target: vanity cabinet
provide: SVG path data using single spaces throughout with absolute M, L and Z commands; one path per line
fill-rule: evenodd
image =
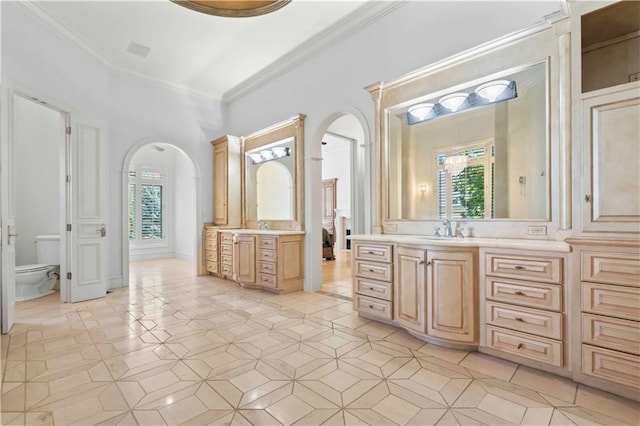
M 394 292 L 393 277 L 393 245 L 388 243 L 367 242 L 353 241 L 353 260 L 352 264 L 354 277 L 353 282 L 354 297 L 353 297 L 354 309 L 370 317 L 389 321 L 394 318 L 393 305 Z
M 572 325 L 576 331 L 573 341 L 573 368 L 575 380 L 638 400 L 640 396 L 640 242 L 584 239 L 570 239 L 575 249 L 572 255 L 573 272 L 577 282 L 572 295 L 573 306 Z
M 226 135 L 211 142 L 213 146 L 213 204 L 214 224 L 220 226 L 239 226 L 241 222 L 241 149 L 240 138 L 234 136 Z
M 427 250 L 426 308 L 427 314 L 427 335 L 455 342 L 463 342 L 477 345 L 477 296 L 476 275 L 474 270 L 476 251 L 467 251 Z
M 205 225 L 204 234 L 204 248 L 205 270 L 212 274 L 219 274 L 219 268 L 218 233 L 218 229 L 209 225 Z
M 233 279 L 233 233 L 229 231 L 220 231 L 220 235 L 219 239 L 220 245 L 220 274 L 225 278 Z
M 256 235 L 237 234 L 233 234 L 233 262 L 234 280 L 242 284 L 256 284 Z
M 480 304 L 481 316 L 480 350 L 485 352 L 521 363 L 567 375 L 565 357 L 565 321 L 564 284 L 566 280 L 566 255 L 557 253 L 482 248 L 480 252 L 481 274 Z

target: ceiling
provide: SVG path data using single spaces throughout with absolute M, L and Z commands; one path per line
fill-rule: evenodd
M 49 23 L 61 33 L 79 44 L 111 69 L 145 78 L 170 87 L 211 98 L 230 100 L 283 72 L 293 65 L 394 9 L 403 6 L 404 1 L 350 0 L 295 0 L 275 12 L 262 16 L 242 18 L 228 18 L 202 14 L 165 0 L 45 1 L 17 2 L 22 7 Z M 552 12 L 561 0 L 547 0 Z
M 239 89 L 267 67 L 276 72 L 280 61 L 294 63 L 325 43 L 401 4 L 367 0 L 345 1 L 328 1 L 296 0 L 271 14 L 244 18 L 229 18 L 206 15 L 180 6 L 169 1 L 121 1 L 108 0 L 104 1 L 54 1 L 20 2 L 25 6 L 80 44 L 109 67 L 147 78 L 197 94 L 220 99 Z M 127 52 L 131 42 L 151 49 L 147 55 L 143 57 Z

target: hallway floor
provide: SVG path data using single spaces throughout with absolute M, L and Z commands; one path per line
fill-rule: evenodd
M 568 425 L 575 424 L 639 424 L 639 404 L 564 379 L 481 354 L 442 348 L 419 341 L 401 330 L 357 317 L 349 302 L 317 293 L 298 293 L 282 296 L 256 290 L 247 290 L 217 278 L 193 276 L 192 265 L 176 259 L 131 263 L 131 287 L 110 293 L 103 299 L 73 304 L 60 304 L 57 295 L 17 304 L 17 322 L 9 336 L 2 336 L 2 425 L 92 424 L 151 425 L 177 424 L 290 425 L 489 424 Z
M 345 300 L 352 300 L 352 293 L 353 293 L 352 278 L 351 251 L 334 249 L 335 260 L 323 260 L 322 265 L 323 279 L 323 283 L 320 290 L 323 294 L 333 295 L 341 298 Z

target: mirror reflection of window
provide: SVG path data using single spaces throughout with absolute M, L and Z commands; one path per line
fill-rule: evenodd
M 256 174 L 256 185 L 257 219 L 282 220 L 289 220 L 293 219 L 293 180 L 291 174 L 286 166 L 276 161 L 270 161 L 260 165 Z

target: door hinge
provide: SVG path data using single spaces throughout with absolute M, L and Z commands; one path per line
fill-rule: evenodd
M 71 280 L 72 278 L 72 274 L 73 273 L 69 272 L 67 274 L 67 279 Z
M 72 131 L 72 130 L 71 126 L 67 126 L 69 127 L 66 127 L 66 133 L 67 135 L 71 135 Z
M 591 201 L 591 196 L 589 195 L 585 195 L 584 200 L 585 198 L 585 202 L 590 203 Z
M 71 175 L 66 175 L 66 182 L 69 183 L 71 182 Z
M 66 229 L 69 232 L 73 231 L 72 230 L 72 226 L 71 224 L 67 224 Z

